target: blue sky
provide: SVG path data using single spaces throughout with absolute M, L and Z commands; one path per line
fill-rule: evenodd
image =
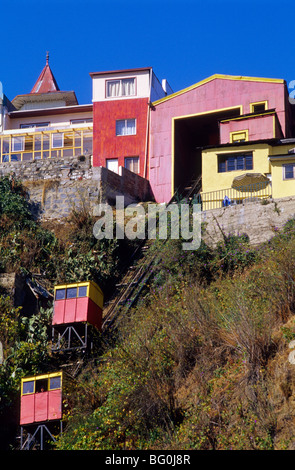
M 166 78 L 175 92 L 216 73 L 277 78 L 284 78 L 288 83 L 295 78 L 295 70 L 293 65 L 294 49 L 293 21 L 295 6 L 292 1 L 256 0 L 206 0 L 62 0 L 0 0 L 1 20 L 1 53 L 0 76 L 4 92 L 10 100 L 17 95 L 30 92 L 46 62 L 46 50 L 50 55 L 50 65 L 61 90 L 75 90 L 80 104 L 91 102 L 91 72 L 151 66 L 159 79 Z

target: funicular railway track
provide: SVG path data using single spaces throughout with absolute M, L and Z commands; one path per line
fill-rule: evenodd
M 153 240 L 144 239 L 137 247 L 131 257 L 130 263 L 126 273 L 120 283 L 116 285 L 116 290 L 114 294 L 106 305 L 103 310 L 103 315 L 102 332 L 104 333 L 114 326 L 115 323 L 121 314 L 126 313 L 132 306 L 143 288 L 151 277 L 156 266 L 161 259 L 161 252 L 156 252 L 150 249 L 153 245 Z M 190 185 L 185 188 L 180 195 L 177 191 L 166 206 L 175 203 L 185 199 L 190 205 L 193 201 L 193 198 L 198 198 L 201 188 L 201 175 L 199 177 L 192 181 Z M 140 256 L 144 249 L 143 258 L 141 261 Z M 156 218 L 153 225 L 157 224 Z M 162 240 L 164 244 L 168 240 Z

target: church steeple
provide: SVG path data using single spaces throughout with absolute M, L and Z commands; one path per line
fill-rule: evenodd
M 30 93 L 32 94 L 35 93 L 41 94 L 42 93 L 46 93 L 59 91 L 59 88 L 52 72 L 49 65 L 49 52 L 47 52 L 46 55 L 46 64 L 36 82 Z

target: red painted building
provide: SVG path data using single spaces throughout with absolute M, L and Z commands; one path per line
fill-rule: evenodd
M 151 102 L 166 96 L 170 89 L 166 82 L 160 83 L 150 67 L 146 68 L 132 69 L 118 71 L 91 73 L 93 84 L 93 166 L 105 166 L 112 171 L 119 173 L 119 168 L 124 167 L 144 177 L 148 176 L 148 158 L 149 126 Z

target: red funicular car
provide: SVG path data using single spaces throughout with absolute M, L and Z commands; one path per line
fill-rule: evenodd
M 24 425 L 54 420 L 58 420 L 62 418 L 62 372 L 58 372 L 56 373 L 44 374 L 37 376 L 23 378 L 21 382 L 21 399 L 20 424 Z

